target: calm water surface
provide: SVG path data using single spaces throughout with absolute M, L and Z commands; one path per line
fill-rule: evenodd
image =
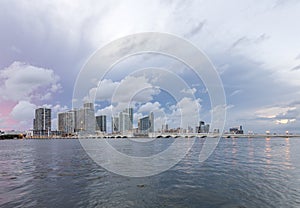
M 182 161 L 171 169 L 156 176 L 141 178 L 132 178 L 120 176 L 109 172 L 99 166 L 91 160 L 82 148 L 78 140 L 8 140 L 0 141 L 0 207 L 150 207 L 283 207 L 300 207 L 300 138 L 257 138 L 253 139 L 242 138 L 238 139 L 221 139 L 216 149 L 209 159 L 202 163 L 198 163 L 198 158 L 204 139 L 198 139 L 189 153 Z M 160 139 L 155 141 L 155 146 L 152 141 L 142 152 L 150 155 L 170 145 L 174 139 Z M 130 143 L 124 139 L 111 141 L 120 148 L 126 146 L 125 153 L 136 152 L 137 145 Z

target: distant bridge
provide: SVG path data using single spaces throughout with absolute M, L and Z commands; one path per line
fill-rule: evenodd
M 205 138 L 207 137 L 212 138 L 216 138 L 221 136 L 221 134 L 217 133 L 173 133 L 169 132 L 161 133 L 154 132 L 156 133 L 149 133 L 149 136 L 147 137 L 154 138 Z
M 154 138 L 180 138 L 178 137 L 185 138 L 216 138 L 220 137 L 227 138 L 261 138 L 279 137 L 283 138 L 300 137 L 300 135 L 298 134 L 275 134 L 277 135 L 271 134 L 232 134 L 208 133 L 172 133 L 153 133 L 149 134 L 149 137 Z

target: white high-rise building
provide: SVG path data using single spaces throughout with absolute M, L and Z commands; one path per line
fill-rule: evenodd
M 75 127 L 76 125 L 76 132 L 82 132 L 89 133 L 91 134 L 95 132 L 96 125 L 95 120 L 95 115 L 93 103 L 85 103 L 83 108 L 76 110 L 75 116 L 76 120 Z
M 120 131 L 121 133 L 125 133 L 125 132 L 129 131 L 129 126 L 130 122 L 129 115 L 127 113 L 121 112 L 119 114 L 119 125 Z
M 130 131 L 132 131 L 133 127 L 133 109 L 131 108 L 126 108 L 126 109 L 119 113 L 119 129 L 122 134 L 127 133 Z
M 128 130 L 132 130 L 133 128 L 133 108 L 127 108 L 122 112 L 125 113 L 128 115 L 129 120 L 126 122 L 128 122 L 127 126 L 128 124 Z
M 133 130 L 133 108 L 127 108 L 120 112 L 118 116 L 116 116 L 112 117 L 111 123 L 112 125 L 112 133 L 119 133 L 124 134 L 128 133 Z
M 85 118 L 84 109 L 80 108 L 82 109 L 77 109 L 76 112 L 76 122 L 75 120 L 76 126 L 76 132 L 80 132 L 85 130 Z
M 112 117 L 111 120 L 112 129 L 112 133 L 116 133 L 120 132 L 119 123 L 119 117 Z

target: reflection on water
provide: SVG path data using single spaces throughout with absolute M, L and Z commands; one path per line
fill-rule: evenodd
M 284 148 L 285 156 L 285 160 L 284 165 L 288 168 L 293 168 L 290 166 L 292 166 L 291 162 L 290 153 L 290 140 L 289 138 L 285 138 L 285 150 Z
M 266 161 L 267 164 L 270 164 L 271 162 L 271 156 L 272 158 L 271 151 L 272 151 L 270 142 L 271 138 L 268 137 L 264 139 L 266 140 L 265 147 Z
M 232 153 L 233 159 L 232 160 L 232 164 L 235 165 L 237 164 L 237 158 L 236 160 L 237 152 L 237 147 L 236 142 L 237 138 L 232 138 Z
M 249 158 L 248 161 L 249 163 L 253 163 L 254 161 L 254 149 L 253 142 L 253 138 L 248 138 L 248 154 Z
M 141 178 L 129 178 L 110 173 L 93 162 L 82 149 L 78 140 L 21 140 L 0 141 L 0 207 L 7 207 L 155 207 L 300 207 L 300 138 L 231 138 L 229 139 L 221 139 L 215 151 L 207 161 L 199 163 L 198 157 L 205 139 L 197 139 L 192 149 L 181 162 L 169 170 L 156 176 Z M 156 148 L 167 147 L 173 139 L 160 139 L 151 143 L 144 149 L 133 143 L 132 146 L 123 139 L 125 151 L 132 154 L 142 154 L 147 155 L 158 152 Z

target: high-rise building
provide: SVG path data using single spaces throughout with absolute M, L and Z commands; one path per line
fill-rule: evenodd
M 211 125 L 207 124 L 205 125 L 204 125 L 203 129 L 203 133 L 209 133 L 210 126 Z
M 200 121 L 199 124 L 199 132 L 197 133 L 204 133 L 205 123 L 204 121 Z
M 96 131 L 106 132 L 106 115 L 99 115 L 101 116 L 96 116 Z
M 94 107 L 93 103 L 85 103 L 83 108 L 76 110 L 76 112 L 74 116 L 75 118 L 75 131 L 77 132 L 94 133 L 95 131 L 96 124 L 95 123 L 95 116 Z
M 149 115 L 149 124 L 150 122 L 149 132 L 153 133 L 154 131 L 154 114 L 152 111 Z
M 205 122 L 204 121 L 200 121 L 199 124 L 200 125 L 196 127 L 196 133 L 208 133 L 209 131 L 210 125 L 209 124 L 205 124 Z
M 133 109 L 131 108 L 127 108 L 120 112 L 119 115 L 119 125 L 118 123 L 119 128 L 119 132 L 123 134 L 133 130 Z
M 74 120 L 74 132 L 77 132 L 78 127 L 77 126 L 77 121 L 78 109 L 76 108 L 74 109 L 69 111 L 69 112 L 73 112 Z
M 93 103 L 84 103 L 83 108 L 87 109 L 91 109 L 94 110 L 94 106 Z
M 58 130 L 62 132 L 64 134 L 73 134 L 75 130 L 75 115 L 74 111 L 70 111 L 66 112 L 58 113 Z
M 133 108 L 126 108 L 116 116 L 112 117 L 111 120 L 112 129 L 112 133 L 120 133 L 122 134 L 130 132 L 128 131 L 133 131 Z
M 112 128 L 111 126 L 112 130 L 112 133 L 116 133 L 120 132 L 119 123 L 119 117 L 113 117 L 111 118 L 111 122 Z
M 77 109 L 75 114 L 76 114 L 75 126 L 76 126 L 75 130 L 76 132 L 80 132 L 85 130 L 85 116 L 84 109 L 82 108 L 78 109 Z
M 129 131 L 130 129 L 130 122 L 131 124 L 129 114 L 124 112 L 120 112 L 119 115 L 119 129 L 121 133 L 124 133 Z
M 85 118 L 85 130 L 90 133 L 94 133 L 95 131 L 95 114 L 94 107 L 93 103 L 86 103 L 84 104 Z
M 152 111 L 149 115 L 142 118 L 138 120 L 138 127 L 139 133 L 144 134 L 146 134 L 154 132 L 154 115 Z
M 33 120 L 33 130 L 34 135 L 48 135 L 51 131 L 51 109 L 45 108 L 39 108 L 35 110 L 35 117 Z
M 126 108 L 123 112 L 128 114 L 129 119 L 128 124 L 128 129 L 131 130 L 133 129 L 133 108 Z

